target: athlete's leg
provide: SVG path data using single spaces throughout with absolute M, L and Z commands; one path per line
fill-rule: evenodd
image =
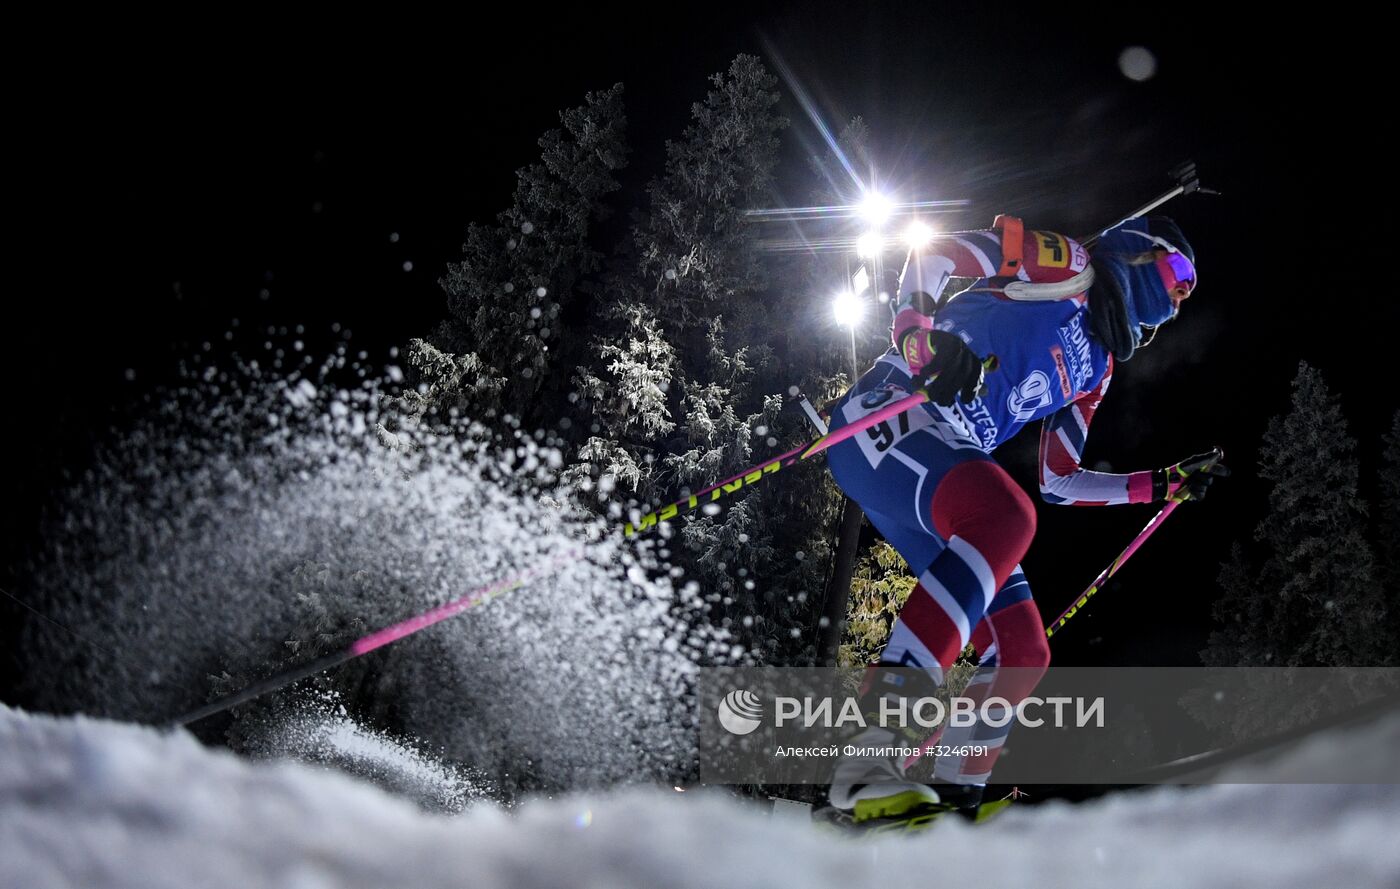
M 871 520 L 912 567 L 920 581 L 897 617 L 879 663 L 873 666 L 862 694 L 863 707 L 874 709 L 880 697 L 920 698 L 932 693 L 1026 550 L 1034 531 L 1034 512 L 1028 497 L 985 453 L 963 441 L 945 439 L 938 428 L 913 428 L 902 434 L 893 426 L 877 439 L 834 448 L 829 465 L 839 484 L 864 507 Z M 844 756 L 833 777 L 830 795 L 834 805 L 854 811 L 857 818 L 895 814 L 926 802 L 949 802 L 905 778 L 898 764 L 883 756 Z M 888 747 L 896 738 L 889 729 L 872 725 L 851 742 L 871 748 Z
M 919 582 L 895 622 L 879 663 L 873 666 L 862 695 L 862 708 L 878 707 L 881 697 L 921 698 L 936 687 L 1028 547 L 1034 532 L 1035 514 L 1028 497 L 980 447 L 959 417 L 924 405 L 870 427 L 828 451 L 828 465 L 839 486 L 865 510 L 870 519 L 908 563 Z M 852 810 L 858 818 L 894 814 L 942 797 L 904 777 L 898 761 L 873 753 L 845 756 L 838 764 L 829 793 L 834 806 Z M 907 392 L 907 376 L 878 363 L 832 412 L 832 430 L 859 421 Z M 888 748 L 894 736 L 886 727 L 870 726 L 852 742 L 870 751 Z
M 939 678 L 967 644 L 998 590 L 1004 587 L 1034 535 L 1035 513 L 1028 497 L 997 464 L 979 453 L 980 460 L 960 451 L 956 460 L 937 483 L 929 508 L 938 536 L 947 541 L 946 547 L 920 571 L 914 564 L 919 582 L 897 618 L 880 663 L 923 667 Z
M 970 785 L 986 783 L 1014 722 L 1006 709 L 1013 708 L 1030 695 L 1048 667 L 1050 654 L 1042 620 L 1019 565 L 1008 581 L 999 591 L 987 615 L 974 632 L 972 641 L 980 656 L 979 668 L 962 694 L 976 703 L 979 719 L 969 726 L 952 726 L 941 736 L 940 745 L 954 752 L 968 748 L 985 748 L 985 753 L 954 753 L 938 757 L 935 769 L 936 779 L 950 783 Z M 1007 705 L 988 709 L 989 722 L 980 719 L 982 703 L 994 699 L 1005 700 Z

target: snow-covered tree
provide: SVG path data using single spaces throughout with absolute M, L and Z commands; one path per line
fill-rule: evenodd
M 1259 461 L 1259 477 L 1271 483 L 1269 511 L 1253 533 L 1261 551 L 1258 563 L 1238 543 L 1218 577 L 1224 592 L 1212 613 L 1225 627 L 1213 633 L 1202 660 L 1211 665 L 1331 666 L 1382 664 L 1387 643 L 1384 630 L 1385 604 L 1375 577 L 1372 552 L 1365 533 L 1367 508 L 1358 491 L 1359 465 L 1338 399 L 1330 393 L 1320 372 L 1303 362 L 1294 381 L 1290 412 L 1269 421 Z
M 634 214 L 630 236 L 602 275 L 591 228 L 625 155 L 620 87 L 588 97 L 587 105 L 563 114 L 564 128 L 541 139 L 543 162 L 521 171 L 514 204 L 493 226 L 470 226 L 460 261 L 443 280 L 453 318 L 429 341 L 418 341 L 407 355 L 420 386 L 405 398 L 411 413 L 454 408 L 483 421 L 511 413 L 522 430 L 568 424 L 553 442 L 567 445 L 565 480 L 579 488 L 585 502 L 618 518 L 729 476 L 808 434 L 800 415 L 784 410 L 786 392 L 795 382 L 818 398 L 832 396 L 846 380 L 835 372 L 841 352 L 792 321 L 812 314 L 815 277 L 808 258 L 765 253 L 746 211 L 775 202 L 773 178 L 784 120 L 777 112 L 777 83 L 755 56 L 738 56 L 726 73 L 715 75 L 680 139 L 667 143 L 665 169 L 646 187 L 647 206 Z M 666 531 L 678 535 L 667 554 L 712 598 L 712 618 L 782 660 L 815 640 L 815 615 L 830 561 L 832 517 L 839 499 L 829 479 L 805 467 L 743 494 L 716 515 L 691 515 Z M 586 311 L 566 312 L 566 299 L 579 292 L 591 299 Z
M 738 56 L 725 74 L 714 75 L 707 98 L 692 106 L 692 120 L 679 141 L 668 143 L 666 169 L 647 186 L 648 208 L 636 218 L 631 244 L 609 279 L 602 314 L 612 326 L 594 341 L 594 355 L 575 370 L 575 387 L 588 404 L 590 437 L 581 447 L 571 478 L 591 477 L 611 500 L 642 509 L 736 473 L 803 434 L 800 419 L 782 411 L 785 389 L 806 377 L 807 350 L 787 350 L 793 300 L 811 296 L 781 273 L 791 260 L 765 254 L 745 211 L 770 202 L 779 132 L 787 123 L 777 112 L 776 81 L 754 56 Z M 670 554 L 713 600 L 712 617 L 773 657 L 810 643 L 816 623 L 809 619 L 824 575 L 829 526 L 811 527 L 791 506 L 812 494 L 811 474 L 800 480 L 773 477 L 713 515 L 692 515 L 678 521 Z
M 723 320 L 738 300 L 756 298 L 764 281 L 750 231 L 744 226 L 743 211 L 764 194 L 776 160 L 777 132 L 785 123 L 773 110 L 777 100 L 773 79 L 754 56 L 739 56 L 726 75 L 715 75 L 707 100 L 692 107 L 693 120 L 680 142 L 668 142 L 666 171 L 648 186 L 649 207 L 634 227 L 631 244 L 609 278 L 601 314 L 612 324 L 595 339 L 593 355 L 575 370 L 576 388 L 588 400 L 599 441 L 589 443 L 590 452 L 601 453 L 609 440 L 631 454 L 631 462 L 640 464 L 639 451 L 655 457 L 665 436 L 691 434 L 687 410 L 706 398 L 684 391 L 690 378 L 699 389 L 711 384 L 713 365 L 730 365 L 731 377 L 748 372 L 746 355 L 715 357 L 715 349 L 723 350 Z M 631 485 L 632 492 L 649 497 L 657 480 L 654 469 Z M 603 463 L 629 462 L 605 459 L 594 465 L 595 472 Z M 697 418 L 701 426 L 713 427 L 710 420 Z
M 597 336 L 593 365 L 576 367 L 574 379 L 576 394 L 589 416 L 589 434 L 575 454 L 576 461 L 565 474 L 565 479 L 587 491 L 598 484 L 600 501 L 607 501 L 615 491 L 621 496 L 651 490 L 652 472 L 648 465 L 655 460 L 655 443 L 676 428 L 668 396 L 677 361 L 676 349 L 667 338 L 652 306 L 618 296 L 607 302 L 601 315 L 611 326 L 610 334 Z
M 407 357 L 426 390 L 408 395 L 410 409 L 459 408 L 482 420 L 505 412 L 522 419 L 526 430 L 557 421 L 576 339 L 564 333 L 565 312 L 602 265 L 603 253 L 592 244 L 595 225 L 609 214 L 603 199 L 620 187 L 613 175 L 625 166 L 627 155 L 622 84 L 586 95 L 585 104 L 560 113 L 562 128 L 549 131 L 539 141 L 541 160 L 518 171 L 512 206 L 498 215 L 495 225 L 470 224 L 459 262 L 450 264 L 440 283 L 447 295 L 451 317 L 429 341 L 414 341 Z

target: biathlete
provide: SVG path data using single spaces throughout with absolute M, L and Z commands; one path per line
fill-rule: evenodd
M 1130 360 L 1145 334 L 1174 317 L 1197 284 L 1194 252 L 1174 222 L 1161 216 L 1130 219 L 1101 234 L 1092 251 L 1062 234 L 1027 230 L 1014 218 L 998 217 L 993 229 L 949 237 L 911 254 L 898 284 L 891 347 L 837 403 L 830 415 L 835 430 L 913 392 L 924 391 L 930 401 L 856 435 L 828 451 L 832 476 L 908 564 L 918 582 L 896 620 L 879 662 L 867 672 L 861 704 L 873 713 L 881 696 L 922 697 L 933 694 L 947 669 L 970 642 L 981 663 L 965 695 L 980 699 L 1003 698 L 1013 706 L 1030 694 L 1051 660 L 1043 624 L 1020 563 L 1034 536 L 1036 517 L 1031 499 L 989 455 L 1028 424 L 1041 420 L 1039 484 L 1042 497 L 1054 504 L 1104 505 L 1201 498 L 1213 478 L 1229 474 L 1212 452 L 1162 469 L 1120 474 L 1087 470 L 1080 466 L 1086 435 L 1110 383 L 1115 362 Z M 859 752 L 839 760 L 829 791 L 830 803 L 858 821 L 906 816 L 932 808 L 975 808 L 1010 726 L 983 723 L 943 733 L 941 746 L 986 748 L 982 755 L 939 756 L 932 786 L 905 778 L 901 757 L 886 753 L 902 740 L 892 731 L 872 725 L 852 742 Z M 970 288 L 945 299 L 947 283 L 952 278 L 978 278 Z

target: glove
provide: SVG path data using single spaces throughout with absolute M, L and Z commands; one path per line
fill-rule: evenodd
M 908 332 L 899 344 L 901 353 L 908 356 L 912 353 L 922 359 L 912 378 L 913 390 L 925 393 L 931 402 L 951 408 L 956 398 L 969 405 L 976 398 L 984 380 L 984 364 L 960 337 L 947 331 L 915 329 Z
M 1224 452 L 1217 448 L 1210 452 L 1196 456 L 1169 467 L 1152 471 L 1152 492 L 1154 500 L 1179 502 L 1204 499 L 1214 478 L 1224 478 L 1230 475 L 1229 469 L 1221 462 Z

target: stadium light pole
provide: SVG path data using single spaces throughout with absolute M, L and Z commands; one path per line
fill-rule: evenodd
M 840 291 L 833 300 L 833 313 L 838 323 L 848 329 L 850 337 L 853 371 L 853 381 L 859 372 L 855 338 L 855 330 L 863 314 L 863 307 L 861 298 L 854 289 Z M 865 275 L 865 269 L 862 267 L 853 280 L 853 284 Z

